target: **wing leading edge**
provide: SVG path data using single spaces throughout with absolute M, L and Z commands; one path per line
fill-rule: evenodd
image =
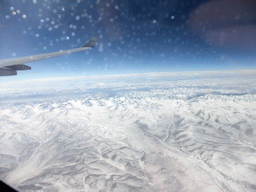
M 27 56 L 25 57 L 15 58 L 0 60 L 0 76 L 8 76 L 17 75 L 17 71 L 20 70 L 29 70 L 32 68 L 23 64 L 26 63 L 41 60 L 59 56 L 72 53 L 81 51 L 93 48 L 96 44 L 98 40 L 99 37 L 95 36 L 83 45 L 82 47 L 78 48 L 72 49 L 56 52 L 49 53 L 37 55 Z

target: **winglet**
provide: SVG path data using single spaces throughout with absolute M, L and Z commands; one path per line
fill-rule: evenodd
M 99 38 L 100 37 L 96 36 L 94 37 L 84 44 L 82 47 L 89 47 L 93 48 L 97 42 Z

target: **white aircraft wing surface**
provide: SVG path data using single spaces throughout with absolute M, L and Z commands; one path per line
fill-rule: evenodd
M 17 71 L 20 70 L 29 70 L 32 68 L 23 64 L 27 63 L 50 58 L 72 53 L 81 51 L 89 49 L 94 47 L 99 37 L 96 36 L 94 37 L 83 45 L 82 47 L 78 48 L 72 49 L 56 52 L 49 53 L 37 55 L 27 56 L 23 57 L 15 58 L 0 60 L 0 76 L 8 76 L 17 75 Z

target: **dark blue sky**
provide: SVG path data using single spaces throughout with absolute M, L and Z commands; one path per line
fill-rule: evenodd
M 1 35 L 0 44 L 1 50 L 0 55 L 1 59 L 44 53 L 79 47 L 90 38 L 96 35 L 100 37 L 98 44 L 94 49 L 86 52 L 75 53 L 67 56 L 31 63 L 32 71 L 19 72 L 19 75 L 30 77 L 40 77 L 88 75 L 172 71 L 221 70 L 246 69 L 255 68 L 255 53 L 256 48 L 255 31 L 256 15 L 255 10 L 256 4 L 249 0 L 247 4 L 242 3 L 238 0 L 234 0 L 235 6 L 229 4 L 231 0 L 219 1 L 189 0 L 161 0 L 157 1 L 151 0 L 75 0 L 71 1 L 51 0 L 2 0 L 0 4 L 0 30 Z

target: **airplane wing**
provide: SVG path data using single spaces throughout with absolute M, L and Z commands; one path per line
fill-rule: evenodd
M 0 60 L 0 76 L 8 76 L 17 75 L 17 71 L 20 70 L 29 70 L 32 68 L 24 64 L 26 63 L 41 60 L 59 56 L 72 53 L 81 51 L 89 49 L 94 47 L 99 37 L 96 36 L 94 37 L 83 45 L 82 47 L 78 48 L 72 49 L 56 52 L 49 53 L 37 55 L 28 56 L 24 57 L 15 58 Z

